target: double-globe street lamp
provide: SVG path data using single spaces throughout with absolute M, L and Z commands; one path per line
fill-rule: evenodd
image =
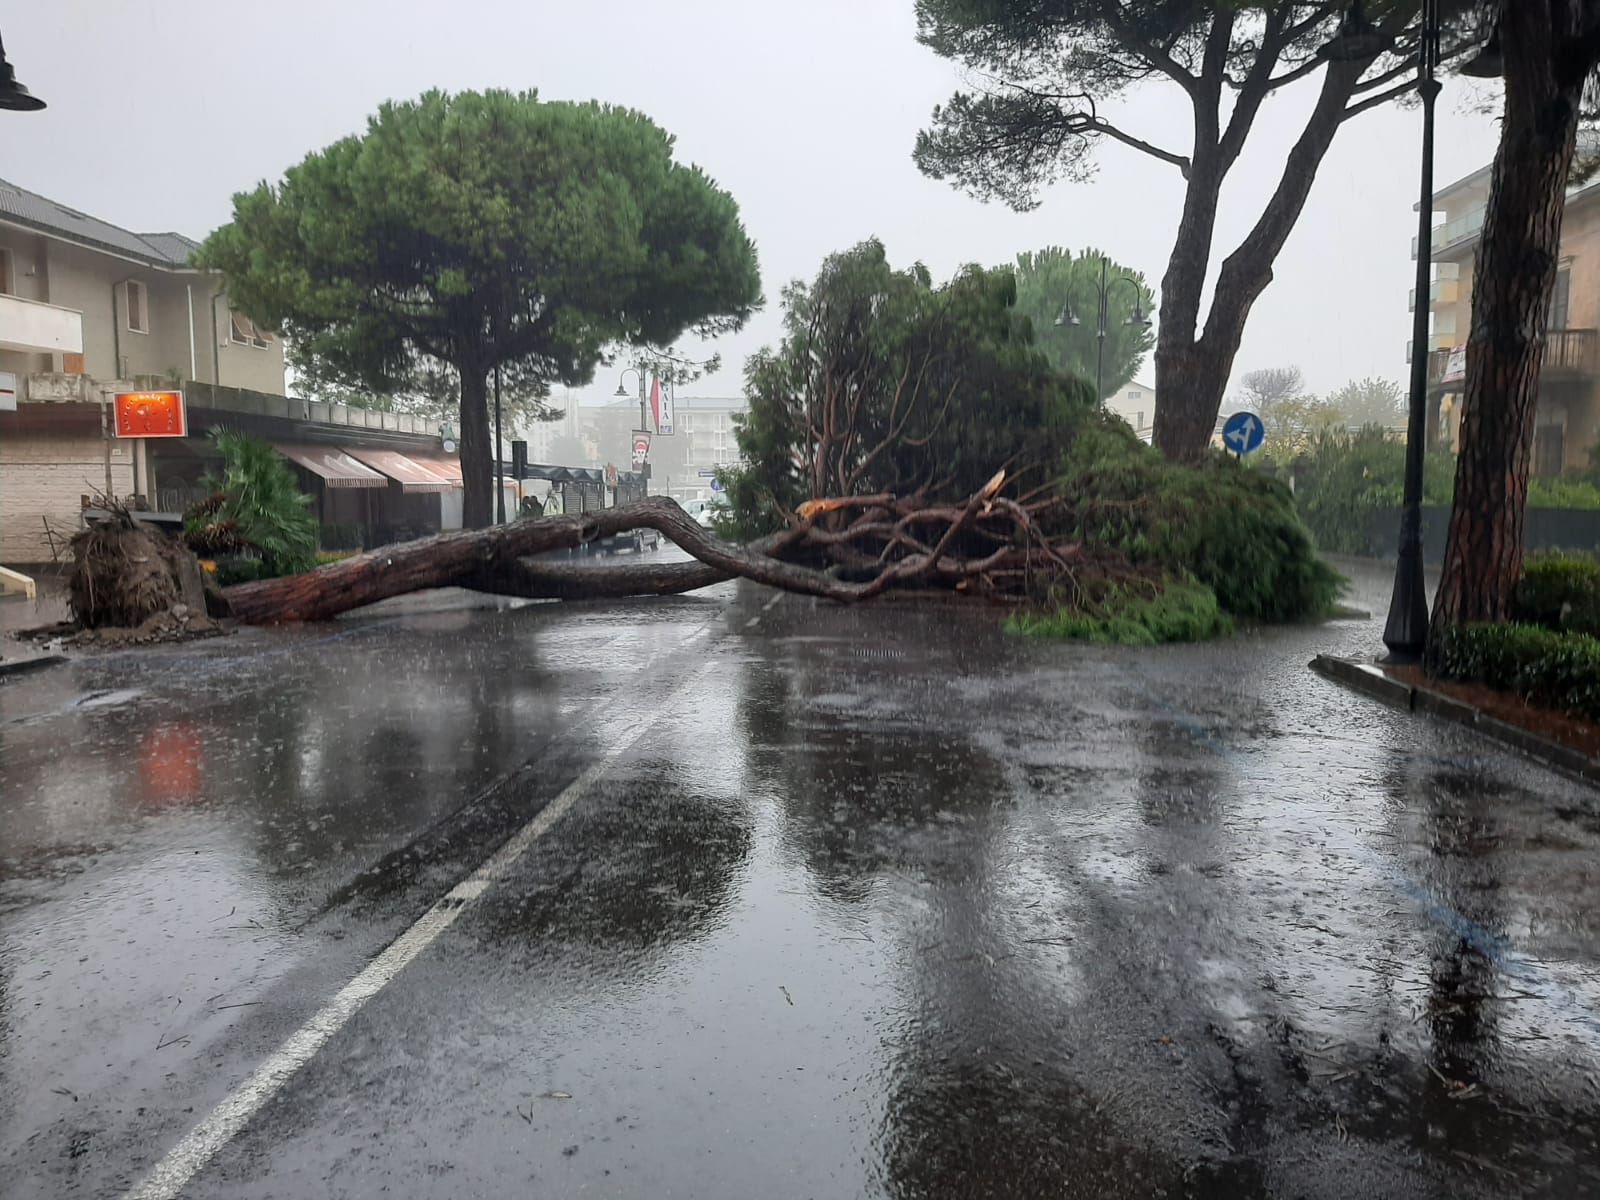
M 1149 327 L 1152 322 L 1143 309 L 1143 289 L 1141 284 L 1130 275 L 1108 280 L 1109 259 L 1102 254 L 1100 278 L 1096 287 L 1097 307 L 1097 331 L 1096 396 L 1098 405 L 1104 403 L 1103 378 L 1103 359 L 1109 324 L 1109 301 L 1112 289 L 1124 282 L 1134 289 L 1134 312 L 1124 321 L 1125 325 Z M 1081 324 L 1080 319 L 1072 309 L 1070 293 L 1053 323 L 1058 327 L 1075 327 Z
M 618 386 L 613 395 L 618 398 L 626 398 L 629 394 L 623 381 L 631 373 L 637 375 L 640 412 L 639 431 L 647 434 L 653 432 L 647 411 L 646 366 L 658 369 L 665 363 L 693 370 L 714 370 L 719 357 L 714 356 L 710 359 L 698 361 L 656 351 L 644 351 L 636 361 L 644 365 L 627 367 L 620 373 Z M 646 467 L 648 463 L 648 452 L 645 460 L 640 467 Z

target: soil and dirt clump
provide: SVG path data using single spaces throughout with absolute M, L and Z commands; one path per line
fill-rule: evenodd
M 20 633 L 20 638 L 67 647 L 83 648 L 179 642 L 228 632 L 207 610 L 218 603 L 216 588 L 209 586 L 196 556 L 186 547 L 138 521 L 125 507 L 110 504 L 108 518 L 78 532 L 71 541 L 73 559 L 66 587 L 71 621 Z

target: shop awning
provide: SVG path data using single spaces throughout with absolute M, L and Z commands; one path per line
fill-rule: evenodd
M 338 447 L 288 443 L 273 443 L 274 449 L 288 459 L 323 479 L 327 487 L 356 488 L 387 488 L 388 480 L 386 476 L 364 465 Z
M 412 452 L 407 457 L 425 468 L 434 475 L 446 481 L 453 488 L 461 488 L 463 484 L 463 477 L 459 459 L 454 456 L 430 453 Z
M 360 447 L 352 447 L 349 451 L 350 456 L 401 484 L 403 491 L 407 493 L 442 492 L 452 490 L 458 485 L 426 464 L 398 451 Z

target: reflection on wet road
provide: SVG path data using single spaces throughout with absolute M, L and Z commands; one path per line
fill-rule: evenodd
M 1442 724 L 1402 718 L 1307 673 L 1310 654 L 1376 643 L 1375 621 L 1244 634 L 1226 645 L 1133 651 L 1014 642 L 980 614 L 837 608 L 728 586 L 693 600 L 389 616 L 75 665 L 0 689 L 0 1168 L 8 1197 L 125 1192 L 392 941 L 556 797 L 577 797 L 208 1158 L 181 1194 L 190 1197 L 565 1194 L 608 1196 L 1573 1196 L 1600 1192 L 1596 868 L 1600 813 L 1594 793 Z M 1382 609 L 1382 576 L 1361 574 L 1356 602 Z

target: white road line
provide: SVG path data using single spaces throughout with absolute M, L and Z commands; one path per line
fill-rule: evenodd
M 632 731 L 556 796 L 473 873 L 450 890 L 277 1049 L 200 1123 L 166 1153 L 153 1170 L 128 1193 L 129 1200 L 176 1200 L 185 1186 L 370 999 L 387 985 L 499 879 L 578 802 L 605 772 L 650 730 L 651 721 L 632 721 Z M 650 706 L 656 712 L 673 712 L 675 699 L 713 666 L 707 663 L 671 692 L 665 702 Z

